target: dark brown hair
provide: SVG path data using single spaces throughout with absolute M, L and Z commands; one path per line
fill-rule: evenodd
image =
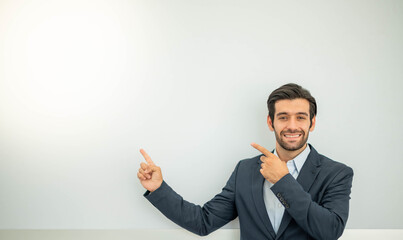
M 288 83 L 290 84 L 286 84 L 275 90 L 271 93 L 267 101 L 267 103 L 269 114 L 270 117 L 272 122 L 274 122 L 275 106 L 275 102 L 279 100 L 287 99 L 291 100 L 299 98 L 307 99 L 309 103 L 310 119 L 312 125 L 312 119 L 317 113 L 317 107 L 315 98 L 311 95 L 309 91 L 296 84 L 292 83 Z

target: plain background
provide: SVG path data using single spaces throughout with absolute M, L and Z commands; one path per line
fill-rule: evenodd
M 0 0 L 0 229 L 118 229 L 177 228 L 141 196 L 144 192 L 136 176 L 142 158 L 138 150 L 143 147 L 162 169 L 165 180 L 186 199 L 197 204 L 203 204 L 221 190 L 239 160 L 260 154 L 248 144 L 254 141 L 272 150 L 275 138 L 266 125 L 266 100 L 271 91 L 288 82 L 295 82 L 308 89 L 318 102 L 317 127 L 308 140 L 322 154 L 351 166 L 355 171 L 348 228 L 403 228 L 402 156 L 403 78 L 403 1 L 382 0 L 376 1 L 353 0 L 345 1 L 246 1 L 178 0 L 168 1 L 80 0 L 58 1 Z M 227 228 L 238 228 L 236 220 Z

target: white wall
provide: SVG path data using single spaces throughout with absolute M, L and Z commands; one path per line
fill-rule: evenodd
M 146 149 L 157 164 L 162 167 L 165 180 L 188 200 L 201 205 L 220 191 L 238 161 L 259 154 L 248 145 L 253 141 L 273 149 L 275 139 L 266 126 L 266 100 L 270 92 L 285 83 L 296 82 L 310 90 L 318 102 L 317 127 L 310 137 L 310 141 L 318 151 L 353 168 L 355 172 L 348 228 L 403 228 L 402 207 L 402 130 L 403 44 L 403 1 L 366 1 L 360 0 L 338 1 L 236 1 L 186 0 L 166 1 L 82 0 L 56 1 L 0 0 L 0 229 L 73 229 L 176 228 L 142 197 L 144 191 L 136 178 L 136 172 L 142 159 L 138 151 L 141 147 Z M 226 227 L 237 228 L 236 222 Z

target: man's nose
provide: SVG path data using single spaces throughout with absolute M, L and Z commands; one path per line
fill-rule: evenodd
M 287 127 L 292 130 L 297 129 L 297 121 L 296 119 L 292 117 L 292 118 L 289 119 Z

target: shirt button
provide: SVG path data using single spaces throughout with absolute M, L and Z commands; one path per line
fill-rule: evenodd
M 282 204 L 280 203 L 278 203 L 278 207 L 281 208 L 282 206 Z

